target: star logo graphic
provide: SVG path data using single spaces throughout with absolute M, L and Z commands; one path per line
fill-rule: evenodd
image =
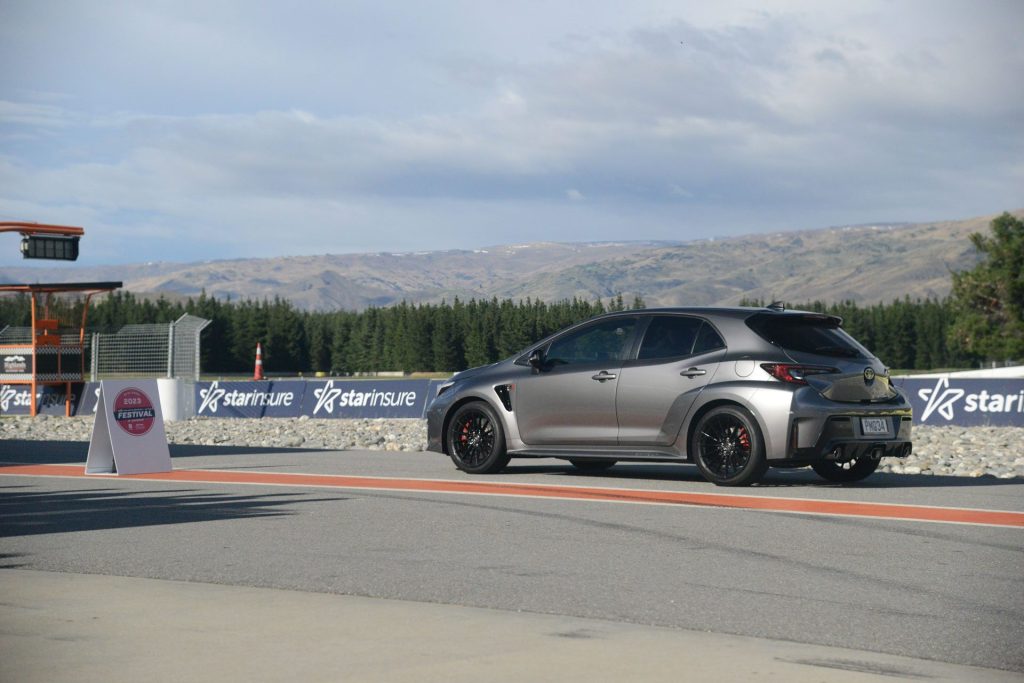
M 314 395 L 317 400 L 313 413 L 314 416 L 319 413 L 325 407 L 328 413 L 333 413 L 335 401 L 342 392 L 341 388 L 335 388 L 332 380 L 328 380 L 325 386 L 319 389 L 314 390 Z
M 937 382 L 934 388 L 918 390 L 919 397 L 927 403 L 920 419 L 922 423 L 927 421 L 932 414 L 937 411 L 945 420 L 950 421 L 954 416 L 954 405 L 966 392 L 962 389 L 950 389 L 948 378 L 942 377 Z
M 3 386 L 0 390 L 0 410 L 6 411 L 9 410 L 11 399 L 15 397 L 18 391 L 9 386 Z
M 220 404 L 221 398 L 226 394 L 226 390 L 219 388 L 219 381 L 213 381 L 209 388 L 200 390 L 201 404 L 198 410 L 198 414 L 202 414 L 208 410 L 211 413 L 216 413 Z

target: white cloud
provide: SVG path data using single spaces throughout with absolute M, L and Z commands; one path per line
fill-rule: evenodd
M 955 3 L 871 3 L 846 11 L 802 1 L 748 9 L 742 4 L 689 6 L 651 1 L 624 13 L 621 4 L 595 4 L 584 14 L 556 5 L 543 25 L 505 6 L 478 4 L 391 16 L 374 4 L 252 8 L 233 3 L 118 5 L 72 2 L 58 18 L 12 2 L 0 9 L 0 59 L 11 66 L 0 73 L 0 216 L 88 224 L 84 253 L 120 260 L 357 250 L 469 247 L 526 239 L 669 238 L 880 220 L 944 218 L 991 212 L 1023 205 L 1024 95 L 1017 84 L 1024 57 L 1013 32 L 1024 14 L 1014 3 L 965 8 Z M 21 48 L 44 38 L 66 51 L 28 61 Z M 0 249 L 0 265 L 17 259 L 13 250 Z
M 70 123 L 71 113 L 60 107 L 47 104 L 28 102 L 17 102 L 0 99 L 0 123 L 30 127 L 45 128 L 63 127 Z

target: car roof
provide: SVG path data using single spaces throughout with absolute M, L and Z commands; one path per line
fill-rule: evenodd
M 602 314 L 566 327 L 534 343 L 524 352 L 513 358 L 517 360 L 524 359 L 531 350 L 542 347 L 553 339 L 567 332 L 601 320 L 612 320 L 620 317 L 683 314 L 687 314 L 711 319 L 719 333 L 724 333 L 730 348 L 737 353 L 759 353 L 776 348 L 766 340 L 751 331 L 743 322 L 754 315 L 785 316 L 813 316 L 817 318 L 835 318 L 841 322 L 841 318 L 811 311 L 799 310 L 786 311 L 780 308 L 758 307 L 664 307 L 656 308 L 633 309 Z
M 835 317 L 818 312 L 795 309 L 791 310 L 763 307 L 670 307 L 635 309 L 607 313 L 590 319 L 594 320 L 618 316 L 635 315 L 670 314 L 687 314 L 705 316 L 717 316 L 744 319 L 758 313 L 773 315 L 790 315 L 795 314 L 828 317 Z

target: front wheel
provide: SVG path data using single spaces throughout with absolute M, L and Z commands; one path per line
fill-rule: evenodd
M 498 472 L 506 466 L 510 459 L 507 451 L 501 422 L 490 406 L 480 401 L 475 401 L 461 406 L 450 419 L 447 434 L 447 442 L 449 454 L 456 467 L 469 473 L 486 474 Z
M 768 468 L 762 436 L 755 420 L 750 413 L 738 406 L 721 406 L 711 410 L 700 418 L 694 430 L 691 442 L 691 451 L 694 462 L 704 477 L 718 486 L 748 486 L 760 480 Z
M 811 467 L 818 475 L 829 481 L 841 483 L 848 483 L 863 480 L 872 474 L 879 466 L 880 460 L 865 456 L 842 462 L 823 460 L 812 463 Z

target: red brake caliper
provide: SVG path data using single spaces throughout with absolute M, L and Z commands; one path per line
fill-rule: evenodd
M 751 446 L 750 435 L 744 427 L 740 427 L 739 434 L 739 438 L 741 446 L 746 450 L 749 450 Z
M 464 425 L 460 439 L 462 442 L 466 442 L 468 439 L 468 433 L 471 425 L 471 421 L 467 421 Z

